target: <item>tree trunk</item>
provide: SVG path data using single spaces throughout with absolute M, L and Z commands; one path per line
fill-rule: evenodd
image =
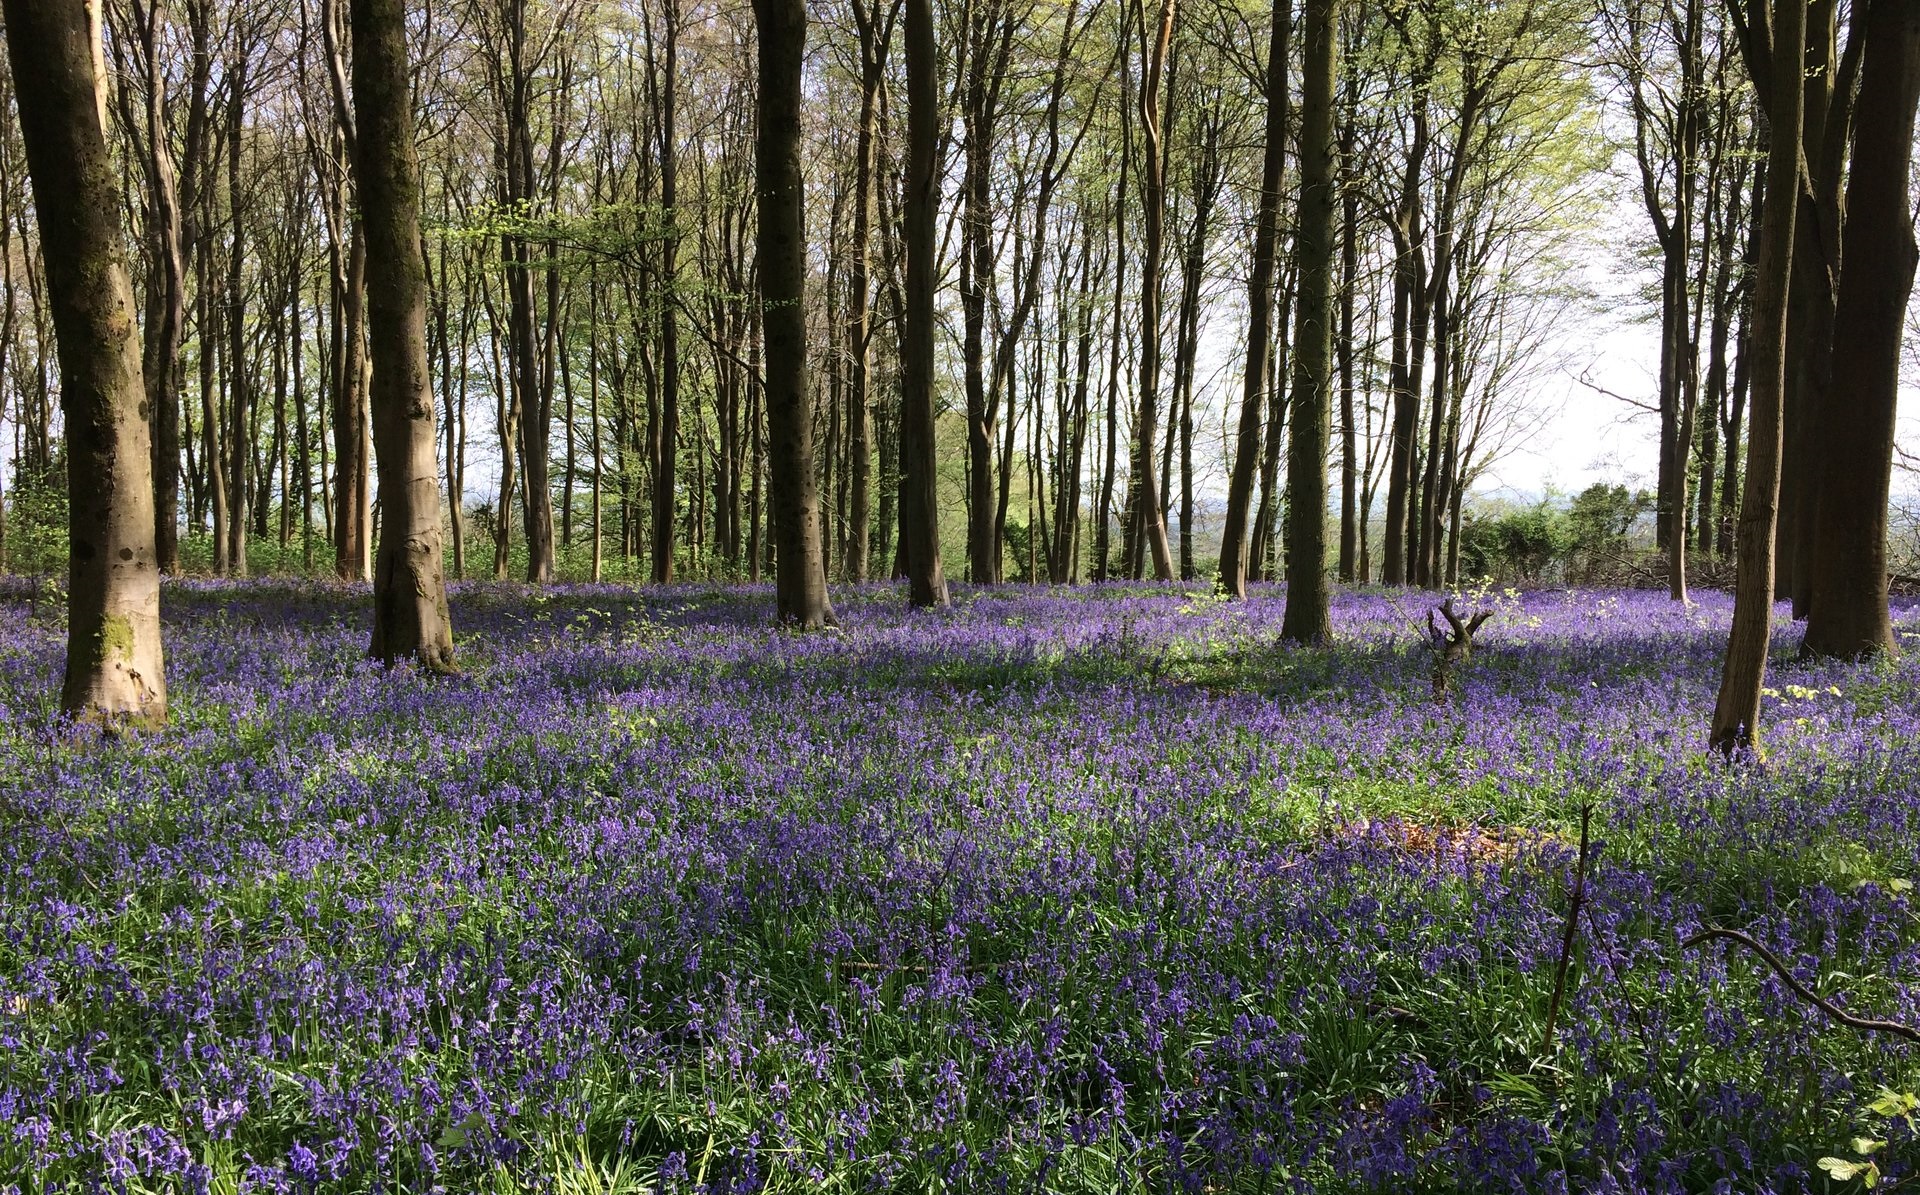
M 1143 171 L 1142 199 L 1145 243 L 1140 293 L 1141 313 L 1140 391 L 1134 429 L 1129 539 L 1129 557 L 1140 552 L 1142 538 L 1152 557 L 1155 580 L 1170 581 L 1175 576 L 1155 469 L 1155 436 L 1157 428 L 1160 369 L 1160 298 L 1164 249 L 1165 183 L 1158 92 L 1168 58 L 1174 22 L 1174 0 L 1162 0 L 1152 42 L 1142 48 L 1148 53 L 1140 93 Z M 1142 570 L 1130 559 L 1131 575 L 1137 577 Z
M 1889 617 L 1886 532 L 1902 337 L 1917 257 L 1907 193 L 1917 103 L 1920 99 L 1920 7 L 1907 0 L 1874 0 L 1856 34 L 1865 38 L 1858 107 L 1875 115 L 1856 131 L 1846 193 L 1846 219 L 1832 356 L 1832 391 L 1822 418 L 1822 480 L 1812 543 L 1815 557 L 1804 649 L 1808 655 L 1850 658 L 1897 649 Z
M 106 724 L 162 725 L 166 716 L 149 429 L 134 306 L 119 225 L 118 169 L 107 146 L 104 125 L 105 83 L 98 7 L 60 0 L 4 0 L 7 45 L 15 80 L 32 81 L 15 92 L 32 185 L 61 374 L 61 404 L 67 431 L 69 518 L 68 650 L 60 708 L 74 718 Z
M 1792 275 L 1797 186 L 1803 164 L 1801 134 L 1803 103 L 1801 62 L 1807 0 L 1772 0 L 1770 63 L 1766 92 L 1770 130 L 1764 229 L 1756 268 L 1752 344 L 1754 359 L 1748 457 L 1739 531 L 1735 608 L 1711 730 L 1712 747 L 1728 756 L 1741 747 L 1760 753 L 1759 716 L 1770 638 L 1774 575 L 1774 545 L 1781 475 L 1782 420 L 1788 287 Z M 1760 10 L 1767 0 L 1753 0 L 1752 10 Z
M 388 664 L 410 657 L 432 671 L 451 671 L 454 648 L 445 588 L 435 409 L 426 348 L 427 280 L 420 225 L 420 182 L 414 139 L 404 0 L 349 0 L 353 39 L 352 80 L 357 129 L 354 162 L 368 254 L 381 265 L 368 280 L 367 299 L 372 381 L 370 396 L 382 518 L 374 583 L 374 615 L 370 655 Z
M 1299 215 L 1296 222 L 1300 277 L 1293 350 L 1292 429 L 1288 453 L 1287 595 L 1281 637 L 1298 644 L 1322 641 L 1330 634 L 1326 549 L 1327 443 L 1332 377 L 1332 334 L 1334 271 L 1333 225 L 1336 196 L 1333 116 L 1339 0 L 1307 0 L 1303 9 L 1304 36 Z
M 658 110 L 658 161 L 660 173 L 660 201 L 669 224 L 661 241 L 661 280 L 666 292 L 660 305 L 660 420 L 658 428 L 658 454 L 653 482 L 651 577 L 655 584 L 665 584 L 673 580 L 678 459 L 680 374 L 677 309 L 677 262 L 680 214 L 677 205 L 676 107 L 678 84 L 678 39 L 679 11 L 677 2 L 667 4 L 664 16 L 664 59 L 655 99 Z M 557 160 L 548 168 L 559 171 Z
M 819 505 L 813 458 L 813 431 L 807 391 L 807 337 L 804 289 L 806 262 L 801 125 L 802 79 L 807 21 L 805 0 L 754 0 L 759 48 L 755 165 L 759 210 L 757 241 L 763 334 L 773 526 L 776 547 L 776 599 L 779 620 L 809 630 L 832 625 L 835 619 L 827 595 Z
M 167 135 L 165 73 L 160 60 L 161 1 L 156 0 L 142 11 L 136 6 L 148 83 L 146 113 L 146 167 L 152 199 L 152 234 L 160 277 L 153 284 L 159 299 L 145 333 L 143 369 L 151 418 L 155 520 L 155 560 L 162 573 L 177 573 L 180 567 L 178 547 L 180 424 L 179 397 L 173 382 L 182 338 L 186 299 L 181 214 L 175 166 Z
M 228 334 L 227 375 L 230 410 L 227 494 L 230 506 L 227 519 L 228 543 L 227 549 L 228 575 L 238 578 L 248 577 L 249 465 L 252 439 L 249 417 L 251 401 L 245 332 L 245 225 L 241 185 L 242 123 L 246 73 L 244 61 L 235 65 L 230 85 L 228 116 L 228 177 L 229 205 L 232 228 L 228 260 L 228 277 L 224 321 Z
M 1391 386 L 1393 398 L 1390 430 L 1387 504 L 1382 583 L 1393 587 L 1405 584 L 1410 535 L 1409 518 L 1413 497 L 1414 451 L 1419 409 L 1419 364 L 1424 355 L 1425 279 L 1420 183 L 1428 140 L 1424 87 L 1415 100 L 1412 141 L 1403 173 L 1399 209 L 1392 230 L 1395 250 L 1393 289 Z
M 1265 91 L 1265 143 L 1248 294 L 1249 312 L 1248 349 L 1242 380 L 1242 395 L 1223 530 L 1219 586 L 1226 598 L 1238 600 L 1246 597 L 1247 526 L 1261 450 L 1261 423 L 1270 363 L 1275 264 L 1284 166 L 1288 99 L 1287 66 L 1290 5 L 1277 3 L 1273 6 Z
M 871 459 L 872 417 L 869 403 L 872 328 L 871 307 L 870 250 L 878 140 L 878 110 L 892 17 L 881 24 L 878 5 L 855 4 L 861 47 L 861 89 L 856 148 L 849 298 L 850 374 L 848 388 L 849 505 L 844 567 L 846 578 L 857 583 L 867 579 L 871 526 Z
M 908 574 L 910 602 L 917 607 L 944 608 L 949 600 L 942 562 L 936 488 L 936 455 L 933 385 L 935 341 L 935 223 L 940 204 L 940 180 L 937 162 L 940 115 L 938 108 L 938 62 L 931 0 L 905 0 L 904 19 L 908 105 L 908 157 L 904 207 L 906 275 L 901 341 L 902 399 L 900 442 L 901 499 L 900 540 Z
M 1359 530 L 1357 522 L 1358 450 L 1354 403 L 1354 292 L 1358 282 L 1358 196 L 1348 187 L 1343 187 L 1347 192 L 1343 198 L 1341 226 L 1341 269 L 1338 295 L 1339 329 L 1335 340 L 1339 381 L 1341 434 L 1341 503 L 1338 576 L 1343 583 L 1353 583 L 1359 549 Z M 1343 172 L 1351 169 L 1353 138 L 1350 116 L 1342 141 L 1340 167 Z

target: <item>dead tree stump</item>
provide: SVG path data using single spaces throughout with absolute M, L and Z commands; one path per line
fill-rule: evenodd
M 1455 670 L 1470 659 L 1474 635 L 1494 612 L 1486 609 L 1475 613 L 1464 619 L 1454 610 L 1452 597 L 1448 597 L 1439 606 L 1438 613 L 1444 616 L 1449 627 L 1442 629 L 1437 623 L 1432 609 L 1428 611 L 1427 622 L 1435 657 L 1432 672 L 1433 697 L 1436 702 L 1444 702 L 1450 694 Z

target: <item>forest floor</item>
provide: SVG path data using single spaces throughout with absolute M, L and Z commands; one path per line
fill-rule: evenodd
M 365 592 L 266 582 L 177 584 L 166 591 L 171 730 L 102 742 L 51 718 L 62 647 L 59 606 L 0 592 L 0 1191 L 556 1191 L 1806 1191 L 1895 1182 L 1920 1167 L 1912 1114 L 1920 1047 L 1833 1023 L 1737 945 L 1680 943 L 1706 924 L 1750 931 L 1823 995 L 1856 1014 L 1920 1024 L 1920 662 L 1800 665 L 1791 624 L 1777 638 L 1766 768 L 1725 765 L 1702 750 L 1731 603 L 1630 592 L 1481 593 L 1465 604 L 1496 609 L 1449 704 L 1433 701 L 1421 594 L 1340 594 L 1332 647 L 1283 648 L 1277 591 L 1228 607 L 1198 587 L 964 590 L 948 614 L 910 614 L 896 589 L 836 590 L 843 632 L 799 637 L 773 628 L 768 590 L 460 587 L 453 601 L 463 675 L 439 681 L 366 663 Z M 1547 1036 L 1587 806 L 1592 840 L 1554 1034 Z M 1920 641 L 1920 604 L 1895 611 L 1902 642 Z

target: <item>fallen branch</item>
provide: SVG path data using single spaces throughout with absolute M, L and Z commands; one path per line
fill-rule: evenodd
M 1759 956 L 1796 995 L 1817 1007 L 1831 1018 L 1849 1027 L 1866 1031 L 1884 1032 L 1920 1044 L 1920 1029 L 1899 1022 L 1853 1016 L 1817 994 L 1798 980 L 1781 959 L 1765 946 L 1744 932 L 1718 927 L 1707 927 L 1682 941 L 1679 946 L 1683 951 L 1715 939 L 1722 939 L 1744 946 Z

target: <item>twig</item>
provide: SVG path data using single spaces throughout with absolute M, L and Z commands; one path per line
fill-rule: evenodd
M 1558 1014 L 1564 995 L 1566 977 L 1577 932 L 1578 919 L 1585 897 L 1584 889 L 1589 859 L 1589 834 L 1592 806 L 1590 802 L 1581 807 L 1581 828 L 1574 885 L 1564 926 L 1560 951 L 1556 966 L 1554 986 L 1548 1009 L 1541 1050 L 1543 1056 L 1551 1052 Z
M 1798 980 L 1779 957 L 1751 936 L 1738 930 L 1709 926 L 1682 941 L 1679 947 L 1684 951 L 1710 940 L 1722 939 L 1742 945 L 1757 954 L 1796 995 L 1817 1007 L 1831 1018 L 1851 1028 L 1888 1033 L 1920 1044 L 1920 1029 L 1899 1022 L 1853 1016 L 1817 994 Z

